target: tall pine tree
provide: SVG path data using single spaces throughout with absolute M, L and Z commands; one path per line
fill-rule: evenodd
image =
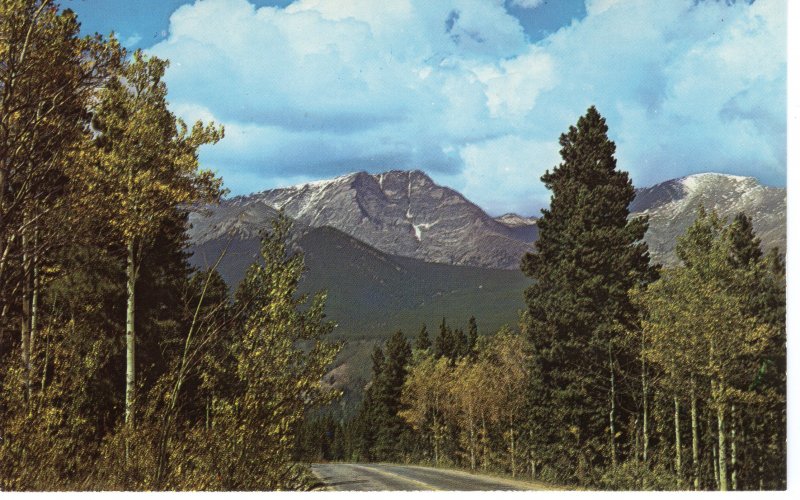
M 454 343 L 453 333 L 449 326 L 446 323 L 446 318 L 443 318 L 439 328 L 439 332 L 434 342 L 434 354 L 436 358 L 445 357 L 452 358 Z
M 468 354 L 473 358 L 476 352 L 476 348 L 478 337 L 478 329 L 476 320 L 474 316 L 470 316 L 468 323 L 468 347 L 469 345 Z
M 536 252 L 525 255 L 520 268 L 535 281 L 525 293 L 531 321 L 529 330 L 535 350 L 534 372 L 543 378 L 536 381 L 538 392 L 529 404 L 529 411 L 550 444 L 543 452 L 545 460 L 557 469 L 571 471 L 572 480 L 591 482 L 593 472 L 618 460 L 618 435 L 630 427 L 620 412 L 621 395 L 619 385 L 621 367 L 630 366 L 632 356 L 623 346 L 621 331 L 635 322 L 635 310 L 628 298 L 628 292 L 637 284 L 655 279 L 655 270 L 650 264 L 647 245 L 641 241 L 648 227 L 646 218 L 628 219 L 628 207 L 636 194 L 627 173 L 616 169 L 615 144 L 608 138 L 606 120 L 592 107 L 560 139 L 562 163 L 540 178 L 552 193 L 550 209 L 542 210 Z
M 411 348 L 402 331 L 397 330 L 387 342 L 386 347 L 386 359 L 379 377 L 375 381 L 378 406 L 377 433 L 375 444 L 375 454 L 379 459 L 393 461 L 400 459 L 403 452 L 404 436 L 408 429 L 407 423 L 397 414 L 400 410 L 402 388 L 407 375 L 407 367 L 411 359 Z
M 425 351 L 431 348 L 432 344 L 430 340 L 426 325 L 423 323 L 420 331 L 416 339 L 415 345 L 415 349 Z

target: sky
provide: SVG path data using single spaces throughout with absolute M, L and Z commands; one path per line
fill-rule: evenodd
M 199 119 L 224 124 L 226 137 L 218 144 L 201 149 L 201 164 L 218 172 L 233 195 L 337 176 L 359 170 L 422 169 L 439 183 L 455 188 L 493 215 L 511 212 L 536 216 L 551 197 L 539 177 L 560 162 L 558 138 L 593 104 L 607 120 L 610 138 L 616 142 L 618 167 L 629 172 L 637 188 L 674 178 L 709 171 L 756 177 L 763 185 L 786 186 L 786 0 L 436 0 L 192 0 L 61 0 L 62 6 L 76 10 L 85 34 L 115 32 L 123 44 L 172 61 L 166 77 L 172 111 L 189 122 Z

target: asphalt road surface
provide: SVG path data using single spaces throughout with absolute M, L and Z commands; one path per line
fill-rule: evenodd
M 324 485 L 323 489 L 335 491 L 410 491 L 433 490 L 458 491 L 535 490 L 554 489 L 543 483 L 532 483 L 463 472 L 425 467 L 383 464 L 328 463 L 330 464 L 312 464 L 312 470 Z

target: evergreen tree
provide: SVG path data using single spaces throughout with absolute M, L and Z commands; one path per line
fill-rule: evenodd
M 454 340 L 452 331 L 446 323 L 446 318 L 443 318 L 439 328 L 439 332 L 435 340 L 434 347 L 434 354 L 436 358 L 444 357 L 448 358 L 452 358 L 454 344 Z
M 760 464 L 750 473 L 745 469 L 738 472 L 738 483 L 754 488 L 756 482 L 748 483 L 751 475 L 768 484 L 783 488 L 786 468 L 786 428 L 786 336 L 785 313 L 785 260 L 776 247 L 763 255 L 750 218 L 745 213 L 738 213 L 727 227 L 724 234 L 728 264 L 733 268 L 734 279 L 729 280 L 730 289 L 736 292 L 743 302 L 746 314 L 769 326 L 774 335 L 769 336 L 768 344 L 755 361 L 758 367 L 751 375 L 748 389 L 762 397 L 762 401 L 769 402 L 756 410 L 764 417 L 738 422 L 741 427 L 740 434 L 745 431 L 751 435 L 753 449 L 748 449 L 741 444 L 739 449 Z
M 371 357 L 372 363 L 372 372 L 373 376 L 371 380 L 376 381 L 384 369 L 385 362 L 386 360 L 382 349 L 377 345 L 373 350 Z
M 422 351 L 426 351 L 432 346 L 427 329 L 424 323 L 416 339 L 415 344 L 415 349 Z
M 354 437 L 353 450 L 356 460 L 363 461 L 371 461 L 375 459 L 373 452 L 380 418 L 386 413 L 381 404 L 380 395 L 380 385 L 386 361 L 383 351 L 380 346 L 375 346 L 371 355 L 372 365 L 372 371 L 371 380 L 365 391 L 364 398 L 352 423 Z
M 404 434 L 408 429 L 406 424 L 398 414 L 401 409 L 401 398 L 402 388 L 407 375 L 407 368 L 411 358 L 411 348 L 402 331 L 397 330 L 390 338 L 386 345 L 386 357 L 382 372 L 376 381 L 378 410 L 377 415 L 377 433 L 375 445 L 375 455 L 382 460 L 397 461 L 404 452 L 403 448 Z
M 451 359 L 454 361 L 459 358 L 468 355 L 469 351 L 469 341 L 462 328 L 458 328 L 453 331 L 453 339 L 454 343 L 451 355 Z
M 744 213 L 739 212 L 735 217 L 729 228 L 728 236 L 730 243 L 729 261 L 732 266 L 738 268 L 745 268 L 759 260 L 762 256 L 762 252 L 760 248 L 760 239 L 756 237 L 752 224 L 752 220 Z
M 470 316 L 468 323 L 468 353 L 470 356 L 474 356 L 476 352 L 476 347 L 478 339 L 478 329 L 476 320 L 474 316 Z
M 616 462 L 618 433 L 629 427 L 615 408 L 620 404 L 619 380 L 621 367 L 631 366 L 632 356 L 622 345 L 620 332 L 635 323 L 636 313 L 627 294 L 635 285 L 654 279 L 654 268 L 650 266 L 647 245 L 641 241 L 647 229 L 647 218 L 628 219 L 628 207 L 636 194 L 627 173 L 616 169 L 615 144 L 607 138 L 608 126 L 595 108 L 591 107 L 560 139 L 562 163 L 542 176 L 542 182 L 553 192 L 550 208 L 543 210 L 535 253 L 526 254 L 521 265 L 523 272 L 536 281 L 525 291 L 531 324 L 529 329 L 538 367 L 530 372 L 541 374 L 541 393 L 534 396 L 542 411 L 531 410 L 542 432 L 552 435 L 545 441 L 558 444 L 546 450 L 549 460 L 559 463 L 557 468 L 570 471 L 579 482 L 590 482 L 593 469 Z

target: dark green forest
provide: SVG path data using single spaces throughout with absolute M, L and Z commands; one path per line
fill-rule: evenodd
M 539 223 L 536 251 L 525 256 L 520 267 L 529 280 L 517 324 L 480 332 L 481 310 L 409 333 L 397 331 L 372 354 L 372 379 L 355 414 L 336 412 L 339 392 L 322 382 L 342 345 L 329 339 L 335 325 L 325 317 L 325 292 L 300 293 L 305 259 L 288 245 L 290 221 L 280 215 L 262 235 L 259 257 L 232 291 L 215 267 L 196 269 L 189 264 L 188 211 L 219 201 L 225 193 L 221 179 L 198 165 L 198 149 L 223 139 L 224 127 L 213 123 L 186 124 L 170 112 L 163 77 L 169 62 L 123 49 L 114 37 L 80 37 L 77 16 L 49 0 L 8 0 L 0 3 L 0 490 L 304 490 L 316 484 L 307 464 L 324 460 L 406 462 L 497 473 L 573 486 L 603 489 L 761 490 L 786 488 L 786 382 L 785 257 L 776 250 L 763 252 L 747 213 L 726 221 L 703 207 L 677 247 L 681 265 L 665 269 L 651 263 L 646 243 L 647 218 L 628 218 L 635 191 L 627 173 L 618 169 L 605 121 L 593 106 L 560 138 L 562 162 L 540 178 L 553 196 Z

